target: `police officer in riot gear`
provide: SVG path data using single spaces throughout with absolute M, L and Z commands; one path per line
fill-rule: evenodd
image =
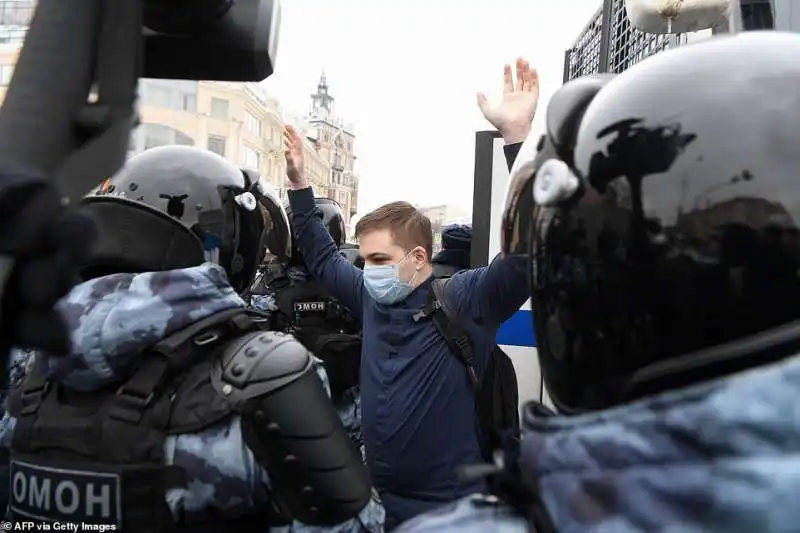
M 213 153 L 193 148 L 172 146 L 153 149 L 138 155 L 79 206 L 99 227 L 100 240 L 82 274 L 84 280 L 60 304 L 60 311 L 71 328 L 72 353 L 58 358 L 39 353 L 18 388 L 9 396 L 7 427 L 11 427 L 10 510 L 11 518 L 113 525 L 124 531 L 239 530 L 261 531 L 296 520 L 319 526 L 338 525 L 358 515 L 371 499 L 368 476 L 330 401 L 311 354 L 291 336 L 269 330 L 262 316 L 248 309 L 239 295 L 251 285 L 266 242 L 277 248 L 281 236 L 272 231 L 285 215 L 265 185 Z
M 294 335 L 315 355 L 323 361 L 330 383 L 332 396 L 353 442 L 363 451 L 358 383 L 360 364 L 361 340 L 361 324 L 353 313 L 329 294 L 322 285 L 310 277 L 301 254 L 297 247 L 292 247 L 291 255 L 276 274 L 269 276 L 254 290 L 253 304 L 264 311 L 273 311 L 276 328 Z M 346 233 L 344 216 L 339 204 L 327 198 L 317 198 L 316 202 L 326 227 L 339 248 L 343 246 Z
M 405 524 L 398 532 L 474 533 L 628 531 L 782 532 L 796 529 L 800 515 L 794 503 L 800 484 L 794 465 L 800 448 L 800 385 L 799 272 L 790 268 L 798 252 L 788 246 L 800 220 L 800 158 L 796 149 L 800 133 L 800 35 L 771 32 L 714 38 L 651 57 L 616 77 L 585 78 L 566 84 L 549 102 L 546 137 L 527 141 L 512 172 L 503 229 L 504 253 L 528 253 L 539 361 L 556 414 L 535 403 L 524 408 L 521 456 L 507 458 L 498 475 L 505 489 L 501 503 L 478 496 Z
M 361 341 L 361 324 L 354 313 L 330 295 L 321 284 L 311 278 L 305 268 L 305 262 L 299 250 L 295 245 L 285 278 L 273 280 L 272 286 L 276 299 L 276 304 L 284 321 L 284 327 L 291 332 L 324 362 L 331 384 L 334 401 L 339 401 L 346 392 L 357 386 L 360 363 Z M 341 206 L 331 199 L 320 197 L 315 199 L 324 226 L 328 231 L 337 247 L 341 248 L 345 244 L 346 226 Z M 291 222 L 291 209 L 288 203 L 284 206 Z M 358 401 L 356 393 L 351 399 Z M 359 437 L 358 446 L 363 446 Z

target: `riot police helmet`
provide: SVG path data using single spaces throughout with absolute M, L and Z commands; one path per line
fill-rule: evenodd
M 553 96 L 547 112 L 545 137 L 527 139 L 514 166 L 504 216 L 503 253 L 529 253 L 532 308 L 540 365 L 548 392 L 558 410 L 568 413 L 602 409 L 649 395 L 726 375 L 797 353 L 800 348 L 800 292 L 797 227 L 800 217 L 800 187 L 794 181 L 800 173 L 800 90 L 800 35 L 775 32 L 751 32 L 717 38 L 654 55 L 617 76 L 585 78 L 568 83 Z
M 315 197 L 315 204 L 323 225 L 328 231 L 338 249 L 345 243 L 347 234 L 344 214 L 341 205 L 334 200 L 324 197 Z M 293 252 L 293 261 L 302 261 L 302 256 L 296 246 Z M 287 203 L 285 207 L 291 222 L 291 206 Z
M 268 224 L 264 243 L 267 255 L 279 262 L 287 262 L 292 252 L 292 234 L 288 214 L 284 208 L 278 192 L 272 184 L 268 183 L 255 169 L 241 169 L 250 183 L 257 183 L 258 191 L 256 198 Z
M 82 200 L 80 208 L 95 220 L 100 232 L 99 242 L 83 273 L 84 279 L 106 273 L 160 271 L 192 267 L 210 261 L 224 267 L 232 286 L 240 293 L 248 288 L 261 261 L 270 221 L 259 206 L 266 204 L 260 184 L 225 159 L 209 151 L 187 146 L 165 146 L 151 149 L 133 156 L 119 172 Z

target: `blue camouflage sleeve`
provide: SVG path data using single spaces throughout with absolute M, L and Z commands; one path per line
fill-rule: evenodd
M 9 378 L 7 388 L 3 391 L 2 400 L 3 413 L 0 422 L 0 456 L 3 460 L 0 460 L 0 509 L 6 510 L 9 499 L 8 489 L 9 485 L 9 467 L 8 462 L 11 440 L 16 422 L 15 418 L 10 416 L 7 410 L 8 391 L 19 386 L 23 379 L 33 356 L 31 352 L 13 349 L 9 355 Z
M 0 447 L 5 448 L 10 448 L 11 438 L 16 420 L 8 414 L 7 409 L 8 392 L 13 389 L 19 387 L 23 380 L 33 359 L 34 355 L 32 351 L 25 351 L 16 349 L 12 349 L 10 353 L 9 370 L 9 379 L 7 384 L 7 388 L 2 395 L 2 400 L 3 416 L 0 420 Z
M 481 495 L 474 495 L 443 506 L 436 510 L 418 516 L 395 529 L 393 533 L 536 533 L 525 519 L 501 504 L 494 497 Z

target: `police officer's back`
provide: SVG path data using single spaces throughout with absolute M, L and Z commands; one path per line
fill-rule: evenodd
M 796 465 L 800 446 L 800 340 L 797 273 L 787 274 L 797 252 L 786 249 L 800 216 L 799 156 L 796 148 L 800 133 L 800 36 L 770 32 L 716 38 L 652 57 L 615 78 L 597 77 L 567 83 L 549 102 L 546 139 L 528 139 L 512 173 L 503 231 L 504 253 L 529 253 L 538 355 L 545 383 L 558 415 L 535 403 L 525 406 L 520 457 L 507 457 L 499 476 L 504 504 L 478 496 L 401 526 L 401 533 L 554 532 L 795 532 L 800 516 L 796 501 L 800 486 Z M 764 301 L 763 294 L 782 295 L 795 305 Z M 777 214 L 784 220 L 779 239 L 772 221 Z M 774 266 L 765 270 L 763 257 Z
M 262 316 L 249 310 L 238 294 L 250 287 L 273 217 L 282 212 L 270 189 L 210 152 L 184 147 L 155 148 L 133 158 L 123 170 L 82 202 L 81 209 L 94 219 L 101 231 L 98 246 L 82 274 L 85 279 L 59 305 L 71 331 L 72 353 L 58 358 L 40 354 L 8 402 L 14 428 L 11 438 L 11 514 L 12 518 L 114 525 L 123 531 L 258 530 L 296 518 L 321 525 L 337 524 L 357 514 L 369 502 L 369 485 L 365 472 L 329 400 L 310 354 L 291 336 L 267 331 Z

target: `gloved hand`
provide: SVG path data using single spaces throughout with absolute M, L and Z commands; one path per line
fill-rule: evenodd
M 0 365 L 5 366 L 9 347 L 40 349 L 52 354 L 67 353 L 69 349 L 69 335 L 62 318 L 54 311 L 54 304 L 70 290 L 77 278 L 77 269 L 87 258 L 97 237 L 93 222 L 84 216 L 62 207 L 59 193 L 52 184 L 43 180 L 3 178 L 0 193 L 0 255 L 16 262 L 0 294 L 0 340 L 5 349 L 0 355 Z

